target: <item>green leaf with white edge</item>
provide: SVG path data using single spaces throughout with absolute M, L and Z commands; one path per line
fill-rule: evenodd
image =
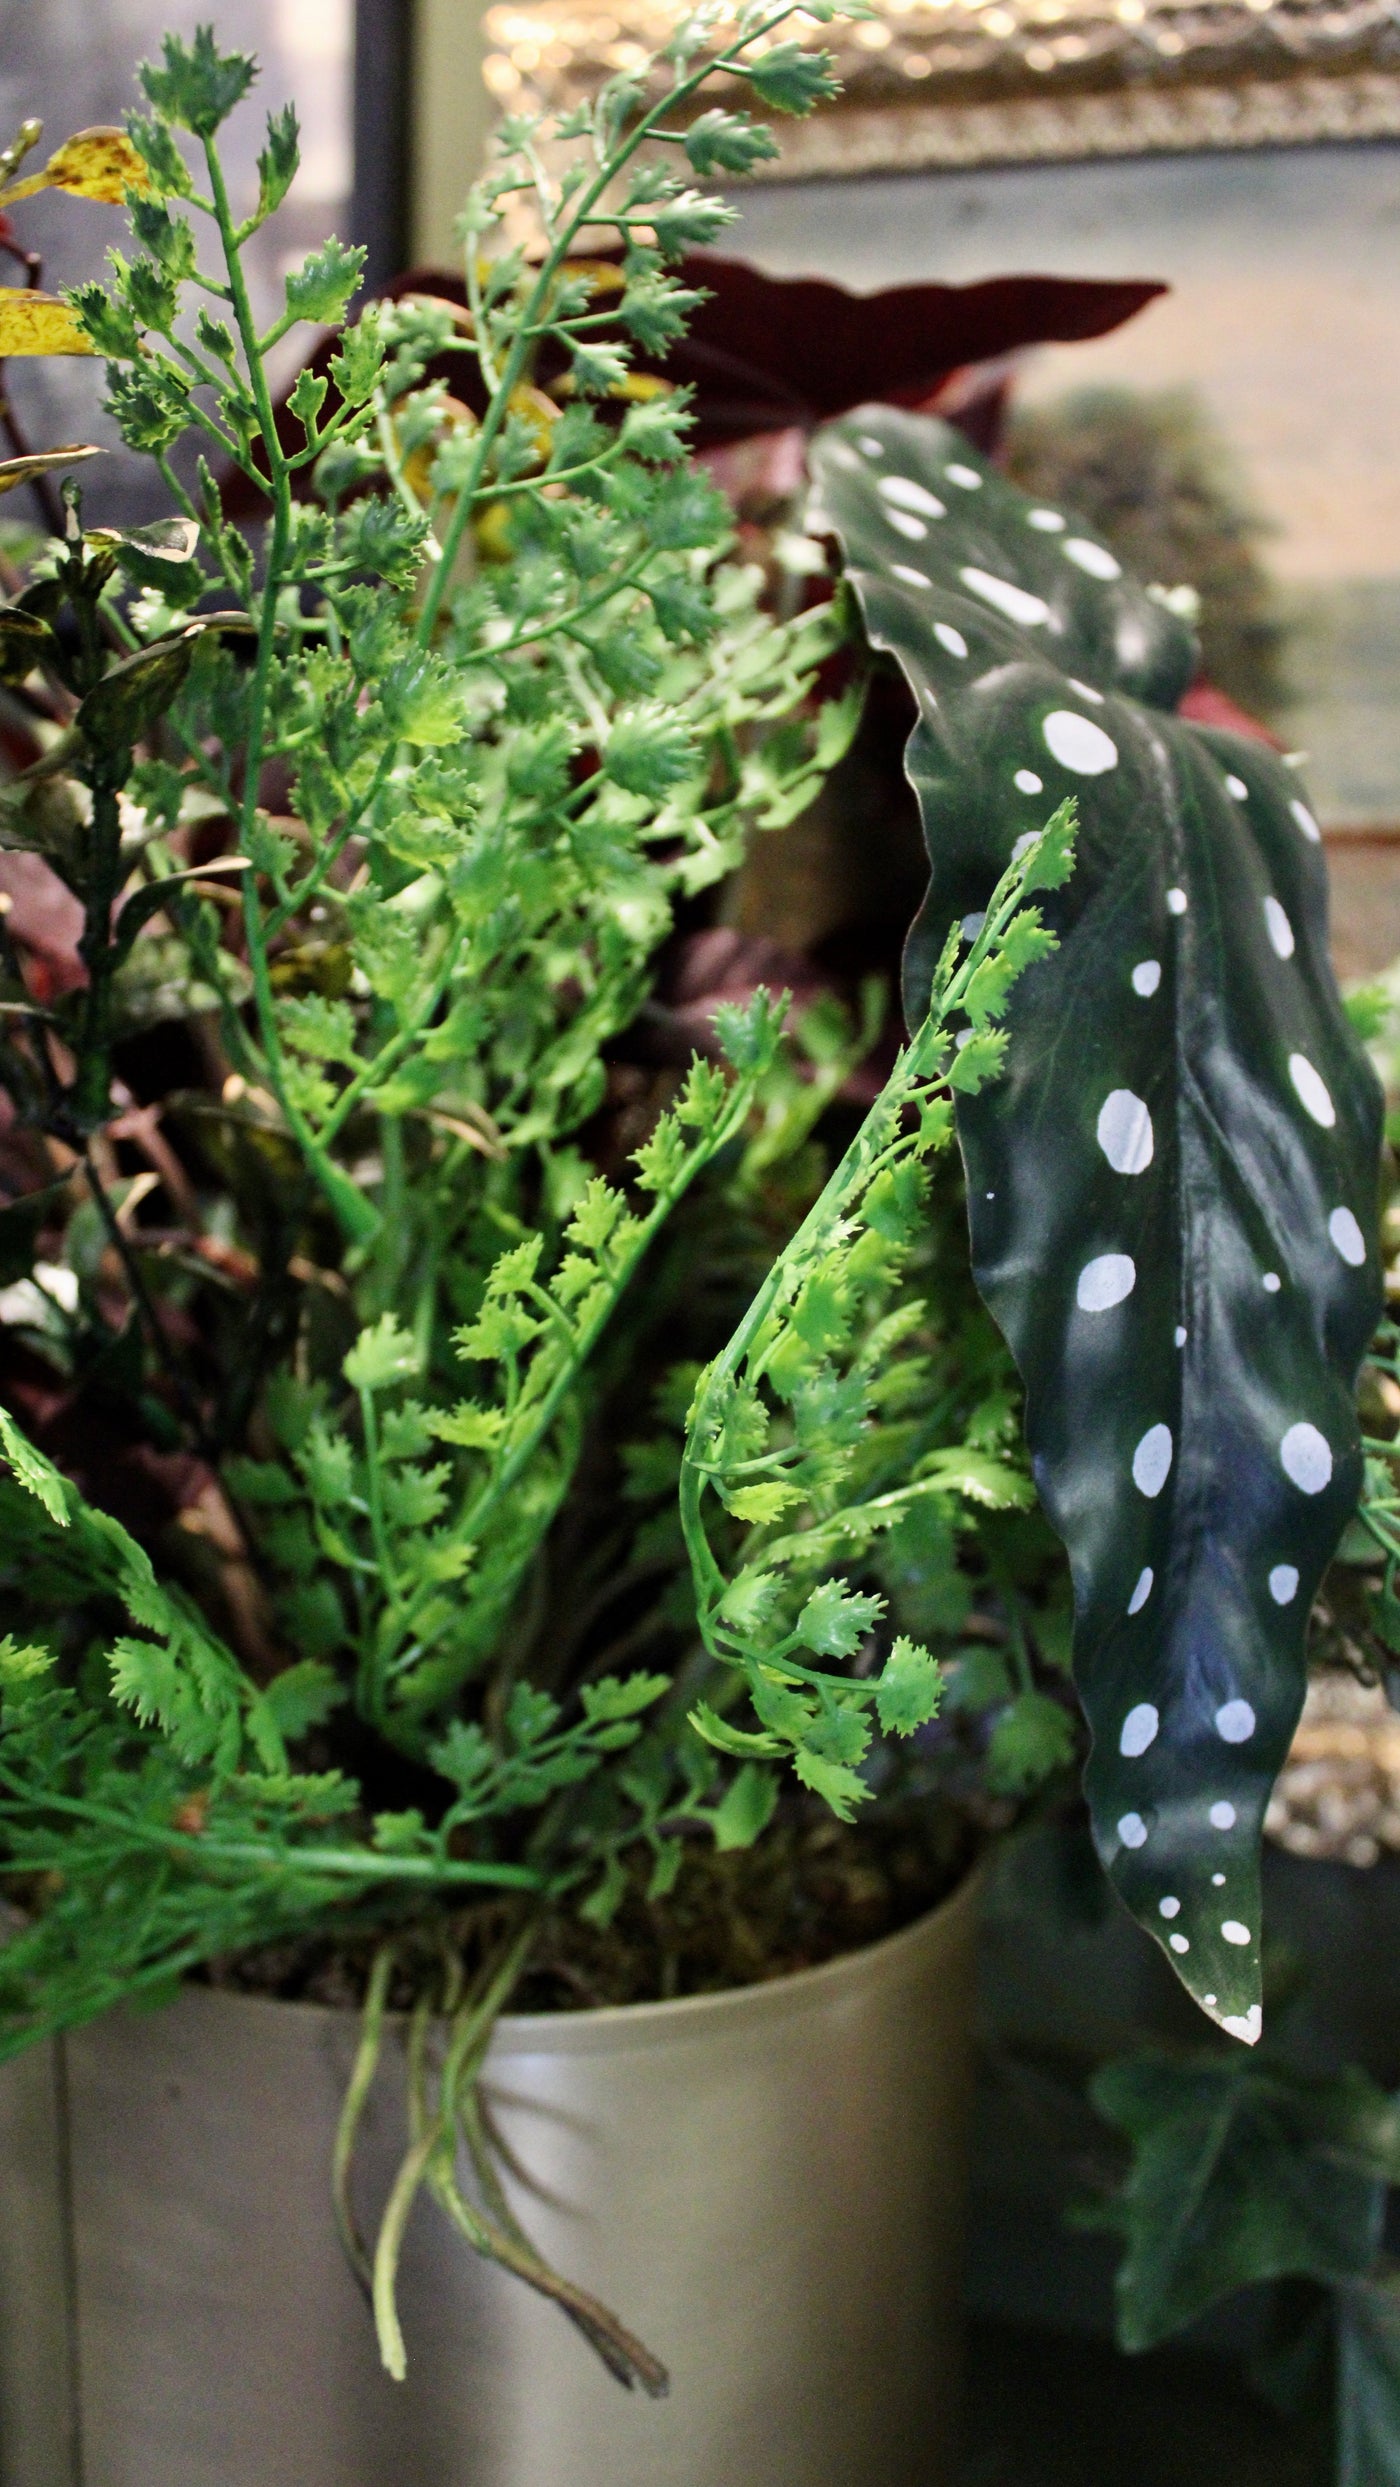
M 1264 1810 L 1302 1703 L 1307 1612 L 1361 1483 L 1354 1380 L 1379 1311 L 1379 1085 L 1340 1007 L 1327 954 L 1325 881 L 1318 832 L 1295 774 L 1261 743 L 1187 723 L 1173 712 L 1197 661 L 1185 624 L 1130 580 L 1092 527 L 1018 492 L 937 420 L 869 406 L 818 434 L 813 456 L 821 518 L 840 538 L 871 643 L 897 658 L 919 706 L 905 762 L 924 820 L 933 878 L 906 955 L 906 1011 L 916 1023 L 949 928 L 972 937 L 1003 868 L 1068 797 L 1078 807 L 1077 862 L 1043 906 L 1061 948 L 1028 968 L 1010 998 L 1004 1076 L 974 1090 L 964 1068 L 1002 1030 L 974 1034 L 953 1062 L 977 1282 L 1022 1368 L 1036 1486 L 1070 1553 L 1076 1600 L 1075 1674 L 1094 1735 L 1087 1780 L 1098 1850 L 1121 1893 L 1209 2014 L 1246 2041 L 1261 2029 L 1259 1840 Z
M 844 1581 L 833 1580 L 822 1583 L 808 1598 L 797 1619 L 796 1630 L 801 1641 L 817 1655 L 835 1658 L 851 1658 L 884 1610 L 885 1601 L 877 1595 L 850 1591 Z
M 943 1688 L 943 1676 L 931 1653 L 902 1634 L 895 1640 L 876 1684 L 876 1711 L 883 1731 L 907 1736 L 929 1722 L 938 1712 Z

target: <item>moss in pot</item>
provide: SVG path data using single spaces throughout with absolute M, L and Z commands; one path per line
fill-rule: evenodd
M 908 1044 L 858 1127 L 838 1099 L 863 1038 L 829 1006 L 802 1013 L 786 1052 L 781 994 L 722 1004 L 688 1070 L 647 1074 L 627 1052 L 676 919 L 811 799 L 855 731 L 866 646 L 849 592 L 782 623 L 765 616 L 714 487 L 685 460 L 685 405 L 633 366 L 681 331 L 689 305 L 667 262 L 715 237 L 728 212 L 687 184 L 772 152 L 763 126 L 718 106 L 684 117 L 716 70 L 776 110 L 810 110 L 830 80 L 774 13 L 748 12 L 716 53 L 696 20 L 647 79 L 621 76 L 560 128 L 568 174 L 514 121 L 463 217 L 469 311 L 415 298 L 366 311 L 288 401 L 301 445 L 278 432 L 266 358 L 299 320 L 342 321 L 359 259 L 331 242 L 288 279 L 285 314 L 257 333 L 239 254 L 294 177 L 294 121 L 273 115 L 251 224 L 228 203 L 217 133 L 253 75 L 205 34 L 141 73 L 149 112 L 90 154 L 127 193 L 139 256 L 77 295 L 67 345 L 100 353 L 125 439 L 162 462 L 175 514 L 136 536 L 86 529 L 72 489 L 65 532 L 0 619 L 13 700 L 43 752 L 4 794 L 6 839 L 37 852 L 84 910 L 72 990 L 43 1002 L 11 946 L 2 1053 L 17 1178 L 3 1523 L 18 1624 L 5 1646 L 0 1825 L 22 1924 L 2 1955 L 9 2049 L 202 1971 L 302 1991 L 331 1973 L 365 1991 L 365 2040 L 338 2151 L 342 2228 L 372 2294 L 386 2364 L 403 2374 L 395 2263 L 415 2194 L 429 2191 L 479 2249 L 566 2304 L 620 2379 L 660 2389 L 659 2362 L 500 2221 L 476 2087 L 494 2021 L 509 2001 L 676 1990 L 800 1960 L 775 1941 L 763 1876 L 799 1892 L 816 1806 L 853 1825 L 848 1870 L 920 1816 L 928 1881 L 888 1872 L 887 1923 L 938 1893 L 965 1824 L 1070 1759 L 1067 1601 L 1015 1438 L 1012 1371 L 984 1321 L 948 1314 L 954 1184 L 932 1173 L 960 1118 L 980 1265 L 986 1177 L 1080 1005 L 1057 969 L 1126 852 L 1174 917 L 1181 800 L 1099 822 L 1103 706 L 1169 719 L 1179 629 L 1054 511 L 1078 566 L 1042 579 L 1050 533 L 938 424 L 867 410 L 824 434 L 812 538 L 839 533 L 872 643 L 897 654 L 943 741 L 911 752 L 936 874 L 907 965 Z M 1338 1449 L 1296 1553 L 1295 1584 L 1345 1515 L 1353 1329 L 1367 1327 L 1375 1149 L 1367 1078 L 1314 964 L 1321 900 L 1308 882 L 1289 898 L 1312 977 L 1296 1034 L 1339 1130 L 1331 1189 L 1363 1248 L 1297 1280 L 1338 1305 L 1287 1349 Z M 1180 1632 L 1117 1647 L 1097 1601 L 1117 1550 L 1063 1480 L 1067 1317 L 1059 1257 L 1032 1249 L 1033 1216 L 987 1291 L 1039 1393 L 1038 1481 L 1078 1566 L 1081 1672 L 1092 1719 L 1173 1715 L 1159 1671 L 1181 1671 Z M 355 2235 L 347 2168 L 387 2009 L 449 2024 L 376 2243 Z M 1159 1875 L 1180 1826 L 1100 1752 L 1095 1796 L 1106 1858 L 1160 1938 Z M 1233 1776 L 1174 1732 L 1157 1756 L 1240 1824 L 1240 1872 L 1269 1758 L 1221 1730 Z M 265 534 L 231 527 L 206 467 L 186 492 L 172 454 L 190 429 L 271 494 Z M 1243 901 L 1294 794 L 1259 776 L 1257 825 L 1220 845 Z M 1092 1127 L 1142 984 L 1110 1008 L 1071 1100 Z M 986 644 L 1010 707 L 967 721 L 948 671 Z M 753 1862 L 750 1929 L 704 1963 L 682 1921 L 710 1926 Z M 1195 1206 L 1165 1148 L 1133 1207 L 1189 1229 Z M 1064 1238 L 1088 1219 L 1084 1166 L 1035 1163 Z M 1158 1507 L 1166 1582 L 1204 1525 L 1174 1486 Z M 1115 1173 L 1146 1173 L 1142 1124 L 1119 1105 L 1099 1146 Z M 1294 1618 L 1272 1617 L 1269 1739 L 1287 1718 Z M 421 376 L 450 348 L 481 375 L 483 415 Z M 1252 2010 L 1253 1950 L 1202 2000 L 1242 2028 Z M 524 191 L 544 220 L 542 257 L 505 247 L 504 211 Z M 1004 776 L 1028 714 L 1062 773 Z M 186 1026 L 177 1084 L 152 1071 L 143 1026 Z M 1077 675 L 1037 669 L 1019 637 L 1051 620 Z M 951 478 L 979 513 L 934 561 Z M 1228 986 L 1230 942 L 1187 963 L 1205 992 Z M 1115 1326 L 1102 1384 L 1139 1417 Z M 1231 1378 L 1205 1348 L 1191 1362 L 1193 1405 Z M 598 224 L 623 236 L 621 272 L 582 257 Z M 457 2141 L 477 2160 L 485 2208 L 460 2190 Z M 567 366 L 547 394 L 532 376 L 544 344 Z M 1092 834 L 1074 871 L 1074 796 Z

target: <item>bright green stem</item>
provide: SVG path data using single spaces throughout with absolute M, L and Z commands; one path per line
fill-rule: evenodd
M 248 367 L 248 376 L 268 465 L 273 514 L 260 609 L 257 645 L 249 692 L 244 787 L 239 825 L 243 852 L 252 853 L 272 671 L 276 653 L 277 609 L 291 532 L 293 507 L 290 471 L 281 445 L 241 258 L 238 237 L 217 148 L 211 138 L 204 143 L 213 207 L 224 251 L 231 304 Z M 243 880 L 243 912 L 253 993 L 269 1076 L 287 1123 L 350 1241 L 363 1244 L 372 1238 L 380 1224 L 378 1212 L 331 1157 L 287 1093 L 284 1056 L 277 1022 L 265 927 L 256 873 L 248 871 Z
M 641 118 L 625 141 L 617 146 L 573 200 L 568 217 L 541 264 L 510 349 L 482 421 L 470 469 L 459 496 L 425 595 L 418 628 L 420 645 L 430 641 L 482 484 L 490 454 L 508 412 L 510 398 L 526 373 L 560 268 L 607 193 L 643 144 L 659 130 L 663 117 L 687 102 L 725 62 L 720 58 L 705 60 Z M 753 29 L 741 48 L 750 49 L 794 13 L 788 4 Z

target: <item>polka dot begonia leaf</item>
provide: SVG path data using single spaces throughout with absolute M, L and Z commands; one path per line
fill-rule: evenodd
M 933 873 L 906 955 L 906 1012 L 917 1022 L 948 926 L 981 910 L 1013 852 L 1071 794 L 1081 815 L 1076 870 L 1045 907 L 1062 947 L 1021 979 L 1010 1008 L 1008 1075 L 958 1104 L 975 1276 L 1027 1383 L 1027 1430 L 1042 1503 L 1068 1547 L 1076 1598 L 1075 1673 L 1093 1738 L 1086 1780 L 1099 1852 L 1120 1893 L 1211 2017 L 1249 2043 L 1261 2033 L 1259 1846 L 1263 1813 L 1301 1707 L 1309 1603 L 1361 1487 L 1354 1380 L 1382 1303 L 1376 1226 L 1381 1102 L 1373 1072 L 1342 1011 L 1327 956 L 1325 864 L 1296 775 L 1263 742 L 1190 724 L 1174 713 L 1198 655 L 1188 627 L 1073 516 L 1027 501 L 938 420 L 871 405 L 817 434 L 813 521 L 837 535 L 872 645 L 898 660 L 918 705 L 904 763 L 921 809 Z

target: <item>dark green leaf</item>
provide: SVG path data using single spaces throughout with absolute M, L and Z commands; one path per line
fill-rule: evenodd
M 193 181 L 171 131 L 163 121 L 128 114 L 126 125 L 128 135 L 146 167 L 154 189 L 159 195 L 187 197 L 193 192 Z
M 165 119 L 202 138 L 212 136 L 251 87 L 257 71 L 252 57 L 235 53 L 223 56 L 217 48 L 211 26 L 199 26 L 189 46 L 177 35 L 167 33 L 162 40 L 163 68 L 145 62 L 138 71 L 139 81 L 151 105 Z M 134 142 L 149 162 L 136 130 L 131 131 Z
M 1208 2012 L 1241 2038 L 1260 2029 L 1258 1840 L 1263 1810 L 1300 1709 L 1307 1611 L 1361 1481 L 1353 1382 L 1379 1309 L 1377 1081 L 1340 1008 L 1327 955 L 1325 881 L 1316 827 L 1293 773 L 1262 744 L 1187 724 L 1171 712 L 1196 663 L 1185 625 L 1126 578 L 1102 540 L 1067 514 L 1026 500 L 937 421 L 869 407 L 829 428 L 817 442 L 818 491 L 842 540 L 872 642 L 895 653 L 919 702 L 906 762 L 925 820 L 934 878 L 909 948 L 907 1008 L 916 1021 L 949 926 L 984 909 L 1000 872 L 1066 796 L 1079 808 L 1077 864 L 1045 908 L 1062 947 L 1025 971 L 1010 998 L 1006 1076 L 958 1103 L 977 1279 L 1028 1384 L 1028 1429 L 1042 1501 L 1069 1548 L 1077 1601 L 1076 1674 L 1095 1738 L 1087 1779 L 1100 1853 L 1119 1888 Z M 964 1086 L 977 1035 L 951 1072 Z
M 273 213 L 287 195 L 299 165 L 298 120 L 294 104 L 288 102 L 280 111 L 269 114 L 267 122 L 267 145 L 258 157 L 259 193 L 256 213 L 260 221 Z
M 1335 2294 L 1338 2362 L 1336 2395 L 1338 2420 L 1336 2487 L 1400 2487 L 1400 2300 L 1393 2283 L 1363 2281 L 1338 2288 Z
M 1133 2167 L 1115 2212 L 1128 2240 L 1117 2283 L 1119 2336 L 1126 2349 L 1142 2350 L 1187 2327 L 1211 2306 L 1241 2288 L 1287 2274 L 1306 2274 L 1330 2282 L 1367 2273 L 1379 2247 L 1385 2188 L 1364 2167 L 1348 2163 L 1335 2146 L 1337 2117 L 1330 2086 L 1232 2058 L 1211 2062 L 1145 2057 L 1111 2065 L 1097 2076 L 1091 2093 L 1099 2112 L 1134 2144 Z
M 177 639 L 160 641 L 116 663 L 80 704 L 74 721 L 92 748 L 108 752 L 128 747 L 145 735 L 155 720 L 167 711 L 186 677 L 199 633 L 189 629 Z

